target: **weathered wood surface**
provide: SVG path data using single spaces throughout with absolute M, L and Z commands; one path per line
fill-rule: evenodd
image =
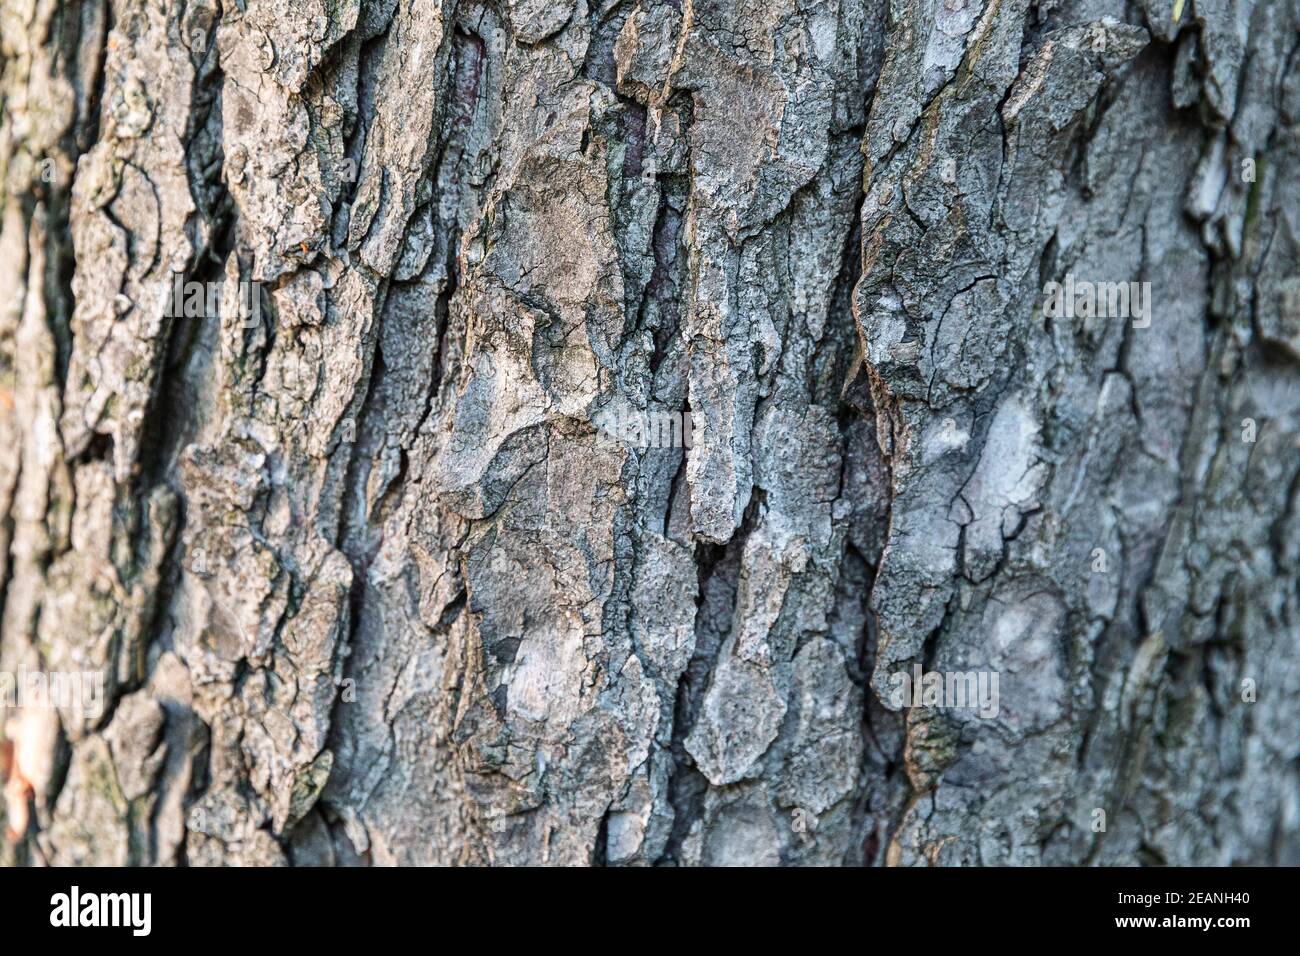
M 1079 864 L 1300 862 L 1300 162 L 1300 8 L 1294 0 L 668 0 L 377 0 L 2 0 L 0 92 L 0 669 L 105 673 L 104 713 L 26 707 L 6 719 L 8 863 Z M 999 675 L 998 715 L 898 705 L 889 680 L 915 667 Z M 1149 322 L 1046 316 L 1044 284 L 1149 282 Z M 643 414 L 693 423 L 691 447 L 642 448 L 600 424 Z M 220 307 L 170 316 L 176 278 L 214 290 Z

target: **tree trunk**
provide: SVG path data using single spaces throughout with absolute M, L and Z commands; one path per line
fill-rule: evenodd
M 103 675 L 103 702 L 10 699 L 4 720 L 5 862 L 76 864 L 1300 864 L 1300 276 L 1300 5 L 1294 0 L 500 0 L 3 0 L 0 234 L 0 668 L 12 675 Z

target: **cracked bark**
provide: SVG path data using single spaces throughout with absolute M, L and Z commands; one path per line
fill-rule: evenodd
M 30 707 L 5 715 L 5 863 L 1083 864 L 1300 862 L 1300 627 L 1299 5 L 1292 0 L 900 0 L 605 2 L 578 0 L 192 0 L 6 0 L 0 16 L 0 581 L 0 670 L 103 671 L 109 698 L 102 716 Z M 1151 284 L 1151 326 L 1045 317 L 1042 287 L 1066 278 Z M 999 716 L 897 705 L 888 678 L 913 666 L 1001 675 Z M 602 415 L 690 413 L 692 448 L 639 448 L 601 434 Z M 176 274 L 220 289 L 219 315 L 168 318 L 165 303 Z M 262 322 L 240 321 L 240 286 L 259 288 Z

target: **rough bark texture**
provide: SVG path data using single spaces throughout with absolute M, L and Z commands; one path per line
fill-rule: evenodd
M 1300 862 L 1300 32 L 1296 0 L 156 0 L 1 0 L 0 184 L 0 669 L 105 672 L 110 702 L 101 717 L 29 707 L 7 717 L 10 828 L 0 860 L 23 864 L 1079 864 Z M 1151 326 L 1045 316 L 1043 286 L 1065 278 L 1151 283 Z M 897 704 L 888 678 L 913 666 L 1000 674 L 999 716 Z M 604 439 L 601 414 L 688 411 L 696 426 L 690 451 Z M 176 274 L 223 289 L 219 315 L 169 318 L 167 301 Z M 249 328 L 232 306 L 240 283 L 259 283 L 263 321 Z

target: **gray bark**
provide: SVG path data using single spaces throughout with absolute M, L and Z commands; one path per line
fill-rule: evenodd
M 4 862 L 22 864 L 1300 864 L 1300 273 L 1300 5 L 1294 0 L 201 0 L 2 0 L 0 151 L 0 670 L 105 674 L 104 713 L 31 705 L 4 715 Z M 1150 283 L 1150 323 L 1048 315 L 1043 289 L 1067 281 Z M 997 716 L 898 699 L 896 673 L 997 673 Z M 690 415 L 692 447 L 609 436 L 608 421 Z M 218 290 L 220 308 L 169 316 L 176 276 Z M 241 318 L 239 296 L 252 288 L 262 320 Z

